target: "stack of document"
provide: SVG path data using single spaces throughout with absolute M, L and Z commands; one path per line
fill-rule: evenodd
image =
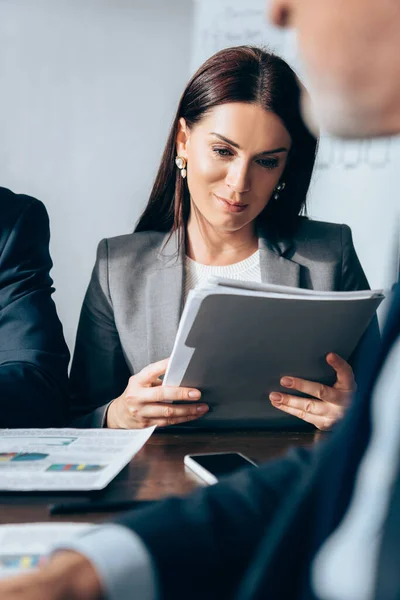
M 202 402 L 209 403 L 210 411 L 202 418 L 187 424 L 194 427 L 279 427 L 300 422 L 273 407 L 268 398 L 270 391 L 285 391 L 279 383 L 282 376 L 293 376 L 331 385 L 335 380 L 335 372 L 326 362 L 326 354 L 334 351 L 348 361 L 384 297 L 382 291 L 323 292 L 266 284 L 229 280 L 215 277 L 207 284 L 190 291 L 180 322 L 164 384 L 198 388 L 202 391 Z

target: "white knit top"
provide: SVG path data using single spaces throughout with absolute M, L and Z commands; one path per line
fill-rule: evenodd
M 198 263 L 186 256 L 185 261 L 184 299 L 185 303 L 189 291 L 198 285 L 207 282 L 211 276 L 217 276 L 232 279 L 246 281 L 261 282 L 260 259 L 258 250 L 248 258 L 237 263 L 225 266 L 211 266 Z

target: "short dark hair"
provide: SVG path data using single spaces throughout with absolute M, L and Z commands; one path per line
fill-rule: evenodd
M 292 144 L 285 169 L 281 179 L 286 185 L 278 200 L 269 202 L 257 219 L 272 236 L 290 236 L 298 225 L 299 215 L 305 212 L 307 194 L 315 161 L 317 140 L 306 127 L 302 119 L 300 105 L 301 95 L 299 82 L 293 70 L 283 59 L 258 47 L 239 46 L 221 50 L 206 61 L 191 78 L 181 97 L 175 118 L 173 122 L 148 204 L 138 222 L 135 231 L 151 230 L 170 232 L 183 228 L 183 236 L 190 210 L 190 198 L 187 183 L 181 176 L 175 164 L 176 150 L 176 140 L 180 118 L 184 118 L 189 128 L 200 122 L 212 108 L 223 104 L 236 102 L 256 104 L 274 113 L 281 119 L 292 139 Z

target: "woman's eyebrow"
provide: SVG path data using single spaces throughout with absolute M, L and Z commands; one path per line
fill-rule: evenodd
M 229 144 L 238 149 L 241 149 L 239 144 L 229 139 L 222 135 L 215 132 L 211 132 L 210 135 L 212 135 Z M 257 155 L 266 155 L 284 152 L 288 152 L 288 149 L 285 147 L 280 147 L 266 151 L 258 153 Z

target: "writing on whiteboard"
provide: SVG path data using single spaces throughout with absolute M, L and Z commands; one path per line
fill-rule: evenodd
M 246 7 L 243 0 L 196 0 L 195 11 L 195 26 L 191 65 L 193 73 L 209 56 L 226 47 L 247 44 L 266 47 L 286 60 L 301 78 L 303 76 L 301 62 L 299 58 L 294 32 L 280 29 L 269 24 L 266 19 L 266 0 L 246 0 Z M 382 169 L 391 164 L 392 144 L 390 139 L 384 138 L 380 140 L 343 141 L 322 135 L 315 168 L 325 170 L 338 165 L 345 169 L 355 169 L 362 166 L 374 169 Z
M 335 165 L 344 167 L 346 169 L 354 169 L 363 165 L 375 169 L 381 169 L 387 167 L 391 162 L 391 156 L 392 140 L 389 138 L 384 138 L 377 140 L 342 141 L 337 139 L 333 139 L 326 136 L 322 136 L 320 142 L 316 164 L 316 168 L 325 169 Z
M 288 53 L 291 54 L 288 42 L 290 34 L 267 24 L 265 17 L 265 0 L 247 0 L 246 7 L 242 7 L 244 3 L 237 0 L 221 0 L 217 2 L 208 0 L 197 0 L 195 10 L 195 32 L 192 57 L 192 72 L 207 58 L 219 50 L 230 46 L 248 44 L 267 46 L 273 51 L 286 57 Z

